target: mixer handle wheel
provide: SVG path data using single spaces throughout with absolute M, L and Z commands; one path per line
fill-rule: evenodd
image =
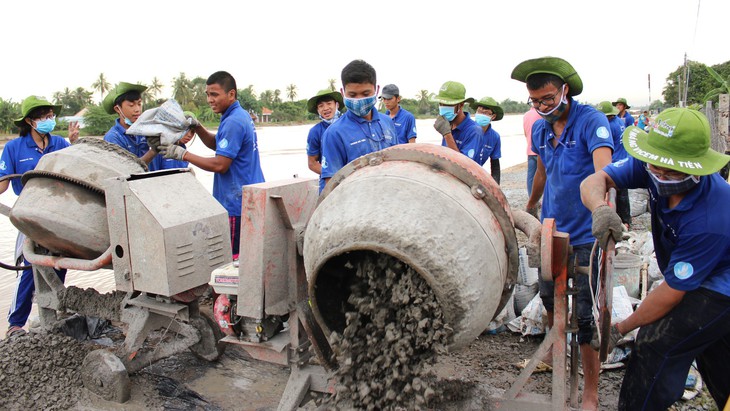
M 601 362 L 606 361 L 608 354 L 608 348 L 610 337 L 611 318 L 612 312 L 613 284 L 613 275 L 614 269 L 613 265 L 615 254 L 615 242 L 610 236 L 605 250 L 603 250 L 601 261 L 599 262 L 601 269 L 599 281 L 600 285 L 600 291 L 598 296 L 599 312 L 598 327 L 600 331 L 601 340 L 600 338 L 599 358 Z M 616 194 L 616 190 L 612 187 L 607 194 L 607 201 L 610 208 L 615 211 Z

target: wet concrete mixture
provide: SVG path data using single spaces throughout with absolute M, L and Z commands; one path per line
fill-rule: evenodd
M 353 284 L 348 321 L 343 334 L 334 341 L 338 360 L 344 365 L 335 378 L 343 383 L 335 397 L 317 393 L 308 393 L 301 404 L 303 409 L 392 409 L 485 410 L 493 409 L 493 397 L 502 395 L 512 384 L 521 370 L 515 365 L 534 354 L 543 336 L 525 337 L 508 331 L 481 335 L 466 348 L 457 352 L 440 354 L 434 363 L 431 354 L 442 351 L 450 336 L 430 290 L 408 267 L 388 264 L 386 269 L 376 260 L 361 265 L 362 280 Z M 131 376 L 131 399 L 123 404 L 109 402 L 83 388 L 79 369 L 86 353 L 102 347 L 93 341 L 80 341 L 58 334 L 30 334 L 0 341 L 0 409 L 15 410 L 37 409 L 54 410 L 275 410 L 287 384 L 289 368 L 254 360 L 238 346 L 229 344 L 219 361 L 209 363 L 188 352 L 162 360 Z M 524 165 L 502 172 L 502 187 L 513 208 L 523 208 L 526 200 Z M 601 410 L 615 410 L 623 369 L 602 371 L 599 392 Z M 675 404 L 674 410 L 708 410 L 717 409 L 704 389 L 694 400 Z M 530 392 L 550 394 L 551 373 L 540 373 L 532 375 L 525 389 Z M 107 336 L 117 345 L 122 342 L 121 323 L 114 323 Z M 210 301 L 203 301 L 201 311 L 210 312 Z M 68 295 L 80 304 L 84 294 Z M 381 276 L 373 275 L 379 270 L 388 274 Z M 108 299 L 116 302 L 117 295 Z

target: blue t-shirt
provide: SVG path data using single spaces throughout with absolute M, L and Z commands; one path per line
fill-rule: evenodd
M 103 139 L 106 141 L 112 143 L 124 148 L 138 157 L 141 157 L 149 151 L 149 147 L 147 143 L 146 137 L 142 136 L 126 134 L 126 129 L 120 124 L 120 120 L 118 118 L 112 127 L 106 134 Z
M 396 144 L 397 140 L 396 131 L 392 121 L 389 117 L 373 109 L 371 122 L 348 111 L 325 131 L 322 140 L 322 179 L 331 178 L 334 174 L 351 161 L 361 156 L 387 148 Z
M 405 144 L 409 143 L 410 138 L 416 138 L 417 136 L 415 117 L 408 111 L 399 106 L 399 110 L 392 119 L 397 133 L 397 144 Z M 390 116 L 390 111 L 386 109 L 386 115 Z
M 625 121 L 625 127 L 634 126 L 634 119 L 632 115 L 627 111 L 625 111 L 625 115 L 623 118 L 619 117 L 620 118 Z
M 63 138 L 56 135 L 50 135 L 47 147 L 42 151 L 35 142 L 30 134 L 13 139 L 6 144 L 0 157 L 0 176 L 4 176 L 12 174 L 22 174 L 28 171 L 34 170 L 40 159 L 45 154 L 63 149 L 71 145 Z M 20 195 L 23 186 L 20 178 L 16 178 L 11 180 L 12 189 L 16 195 Z
M 494 130 L 491 124 L 481 136 L 480 151 L 478 161 L 479 165 L 484 165 L 488 159 L 497 159 L 501 158 L 501 139 L 499 133 Z
M 642 131 L 648 125 L 647 118 L 643 113 L 638 117 L 637 127 L 639 127 Z
M 628 156 L 628 154 L 625 149 L 622 143 L 622 135 L 625 129 L 624 121 L 616 116 L 614 116 L 609 122 L 612 138 L 614 149 L 612 156 L 612 162 L 615 162 Z
M 676 207 L 672 209 L 668 208 L 668 198 L 658 196 L 656 188 L 643 163 L 632 156 L 603 168 L 619 188 L 648 188 L 651 217 L 651 229 L 658 266 L 664 275 L 668 285 L 676 290 L 689 291 L 703 287 L 730 297 L 730 214 L 726 211 L 730 200 L 730 185 L 716 173 L 706 176 L 701 176 L 698 185 L 689 191 Z
M 249 114 L 240 105 L 236 100 L 225 112 L 221 118 L 221 122 L 215 137 L 216 143 L 216 154 L 232 159 L 229 169 L 224 173 L 214 173 L 213 195 L 223 206 L 228 212 L 229 216 L 240 216 L 242 205 L 242 186 L 265 181 L 260 165 L 259 151 L 257 145 L 257 137 L 253 122 Z
M 478 162 L 480 149 L 481 137 L 483 133 L 481 127 L 470 118 L 470 114 L 465 112 L 466 118 L 456 127 L 452 131 L 452 135 L 460 152 L 470 158 Z M 445 139 L 442 139 L 442 146 L 447 146 Z
M 552 144 L 555 139 L 551 124 L 542 119 L 537 120 L 533 125 L 532 136 L 532 150 L 539 155 L 546 169 L 546 181 L 543 195 L 542 218 L 554 218 L 557 230 L 570 234 L 570 243 L 574 246 L 592 243 L 595 240 L 591 231 L 592 220 L 591 213 L 583 204 L 580 197 L 580 183 L 587 177 L 595 172 L 592 154 L 595 149 L 602 147 L 614 148 L 606 116 L 591 106 L 584 105 L 571 98 L 569 117 L 562 136 L 554 148 Z
M 330 124 L 324 121 L 322 121 L 310 129 L 307 140 L 306 152 L 308 156 L 316 156 L 318 162 L 321 162 L 322 152 L 321 154 L 322 138 L 323 134 Z M 324 187 L 324 180 L 320 173 L 319 180 L 319 191 L 321 192 Z

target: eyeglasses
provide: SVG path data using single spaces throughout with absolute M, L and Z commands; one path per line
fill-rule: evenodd
M 687 178 L 688 174 L 680 172 L 674 171 L 667 171 L 661 170 L 655 166 L 651 165 L 645 165 L 645 169 L 655 177 L 660 180 L 671 181 L 681 181 Z M 660 170 L 662 172 L 656 172 Z
M 554 103 L 557 96 L 562 93 L 563 87 L 561 87 L 556 93 L 549 97 L 542 99 L 534 99 L 528 96 L 527 104 L 535 108 L 539 108 L 542 105 L 547 107 L 551 107 Z

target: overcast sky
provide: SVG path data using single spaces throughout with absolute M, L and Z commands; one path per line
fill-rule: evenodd
M 340 71 L 350 61 L 360 57 L 375 66 L 380 86 L 395 82 L 404 97 L 414 98 L 421 88 L 435 93 L 443 82 L 452 80 L 464 83 L 469 97 L 526 100 L 525 85 L 509 78 L 513 67 L 525 59 L 551 55 L 568 59 L 585 82 L 580 100 L 592 103 L 626 97 L 631 105 L 643 105 L 660 98 L 667 75 L 682 64 L 685 52 L 689 59 L 712 65 L 730 60 L 727 45 L 728 0 L 572 1 L 469 0 L 459 1 L 342 1 L 273 0 L 251 1 L 99 1 L 3 0 L 0 4 L 0 36 L 4 45 L 0 83 L 0 97 L 19 101 L 30 94 L 52 97 L 53 92 L 81 86 L 89 90 L 100 72 L 112 83 L 122 81 L 148 83 L 156 76 L 167 85 L 161 96 L 171 96 L 171 80 L 183 71 L 189 77 L 205 77 L 218 70 L 230 71 L 241 89 L 252 83 L 257 94 L 267 89 L 280 89 L 285 97 L 288 84 L 296 84 L 299 99 L 309 98 L 333 78 L 341 88 Z M 651 74 L 651 95 L 646 82 Z

